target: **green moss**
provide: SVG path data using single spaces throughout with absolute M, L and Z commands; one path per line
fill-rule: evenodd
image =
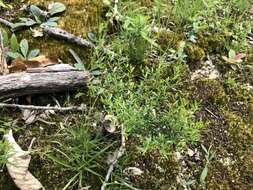
M 204 49 L 206 51 L 204 52 L 213 53 L 218 53 L 225 52 L 226 50 L 226 45 L 229 43 L 230 39 L 226 35 L 218 33 L 214 33 L 216 34 L 205 35 L 207 34 L 200 34 L 198 38 L 198 45 Z
M 192 94 L 194 99 L 204 102 L 208 102 L 212 104 L 213 103 L 217 104 L 221 104 L 221 105 L 225 103 L 225 92 L 223 86 L 221 82 L 216 80 L 199 80 L 195 82 L 194 83 L 192 87 L 190 87 L 193 92 L 193 94 Z
M 194 63 L 194 62 L 203 60 L 205 57 L 205 53 L 204 49 L 194 44 L 188 44 L 185 50 L 186 50 L 187 58 L 187 60 Z
M 176 33 L 177 32 L 169 31 L 162 31 L 158 33 L 157 38 L 158 43 L 163 50 L 165 50 L 169 48 L 177 49 L 180 42 L 185 39 L 184 35 Z

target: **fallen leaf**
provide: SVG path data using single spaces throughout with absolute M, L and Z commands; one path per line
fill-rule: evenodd
M 4 135 L 4 139 L 9 143 L 10 147 L 8 154 L 9 156 L 7 164 L 6 164 L 8 172 L 16 185 L 20 190 L 44 190 L 44 188 L 40 182 L 28 171 L 29 164 L 31 159 L 30 153 L 31 152 L 22 150 L 21 148 L 16 142 L 13 136 L 12 131 L 11 129 L 7 134 Z
M 22 118 L 25 122 L 25 123 L 29 125 L 30 124 L 34 123 L 35 122 L 37 118 L 37 114 L 36 112 L 31 110 L 26 109 L 22 111 L 23 116 Z
M 55 115 L 55 111 L 51 110 L 39 111 L 41 110 L 34 110 L 25 109 L 21 111 L 23 112 L 22 113 L 23 117 L 22 118 L 25 122 L 25 124 L 29 125 L 41 119 L 45 120 L 50 118 L 51 115 Z
M 235 56 L 231 58 L 225 57 L 227 56 L 222 56 L 222 59 L 226 61 L 226 62 L 230 64 L 241 63 L 246 56 L 246 54 L 244 53 L 239 53 L 235 55 Z
M 10 73 L 22 72 L 25 71 L 30 68 L 40 68 L 48 66 L 57 64 L 59 63 L 57 58 L 53 57 L 49 57 L 42 55 L 43 56 L 38 56 L 34 58 L 27 60 L 23 60 L 20 58 L 18 58 L 12 61 L 10 66 L 8 68 Z

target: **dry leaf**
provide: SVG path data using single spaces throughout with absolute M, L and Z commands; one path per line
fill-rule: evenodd
M 40 56 L 33 58 L 29 60 L 23 60 L 19 58 L 16 59 L 12 61 L 11 65 L 8 68 L 11 74 L 12 73 L 21 72 L 25 71 L 30 68 L 39 68 L 48 66 L 57 64 L 59 63 L 57 58 L 53 57 L 48 57 L 43 55 L 41 56 Z
M 23 115 L 22 119 L 24 120 L 27 125 L 29 125 L 41 119 L 45 120 L 50 118 L 51 115 L 55 115 L 55 111 L 51 110 L 39 111 L 41 110 L 33 110 L 26 109 L 22 110 L 22 115 Z
M 4 135 L 4 139 L 9 143 L 10 147 L 9 153 L 10 157 L 8 158 L 8 162 L 6 165 L 9 173 L 14 182 L 19 189 L 24 190 L 44 190 L 44 188 L 40 182 L 28 171 L 29 164 L 31 159 L 31 156 L 29 155 L 29 151 L 25 151 L 21 149 L 21 148 L 16 142 L 13 136 L 12 131 L 11 129 L 8 133 L 8 134 Z
M 25 123 L 29 125 L 30 124 L 34 123 L 36 121 L 37 117 L 37 113 L 34 111 L 26 109 L 27 110 L 23 110 L 22 112 L 23 116 L 22 118 L 25 122 Z
M 47 66 L 59 64 L 58 58 L 50 56 L 50 57 L 43 55 L 39 56 L 38 56 L 34 58 L 28 60 L 31 61 L 35 61 L 40 63 L 40 66 L 38 67 L 45 67 Z M 34 68 L 36 67 L 32 67 L 30 68 Z
M 222 56 L 223 60 L 224 60 L 228 63 L 230 64 L 241 63 L 246 56 L 246 54 L 244 53 L 240 53 L 236 54 L 234 58 L 229 58 L 225 56 Z

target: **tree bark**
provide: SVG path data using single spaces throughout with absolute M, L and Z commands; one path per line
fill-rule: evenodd
M 46 69 L 40 71 L 40 70 L 32 72 L 27 72 L 17 73 L 0 76 L 0 99 L 34 94 L 49 93 L 65 91 L 69 91 L 87 87 L 88 82 L 90 77 L 88 71 L 70 70 L 52 70 Z

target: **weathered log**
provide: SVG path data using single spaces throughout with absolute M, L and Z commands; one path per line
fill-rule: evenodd
M 55 70 L 45 69 L 46 70 L 35 72 L 28 72 L 16 73 L 0 76 L 0 99 L 12 97 L 16 97 L 26 95 L 58 92 L 65 91 L 69 91 L 87 87 L 87 83 L 89 82 L 89 74 L 87 71 L 71 70 L 58 70 L 60 71 Z

